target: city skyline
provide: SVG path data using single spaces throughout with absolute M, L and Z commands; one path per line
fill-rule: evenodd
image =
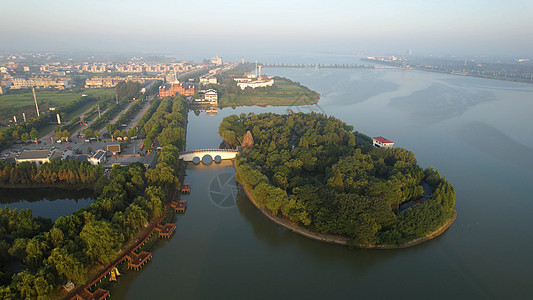
M 199 1 L 195 2 L 175 1 L 159 1 L 155 3 L 136 1 L 55 1 L 51 3 L 39 1 L 16 1 L 8 0 L 2 5 L 7 13 L 0 21 L 0 38 L 3 42 L 0 50 L 53 51 L 101 51 L 162 52 L 185 56 L 197 55 L 207 57 L 217 54 L 232 57 L 254 53 L 260 55 L 314 52 L 352 53 L 359 51 L 371 51 L 394 52 L 411 50 L 416 54 L 441 53 L 463 55 L 528 55 L 533 48 L 533 42 L 526 37 L 533 35 L 533 27 L 529 19 L 533 12 L 533 3 L 517 0 L 503 2 L 493 1 L 453 1 L 429 3 L 422 1 L 355 1 L 347 3 L 342 1 L 295 1 L 289 2 L 276 0 L 255 2 L 239 1 Z

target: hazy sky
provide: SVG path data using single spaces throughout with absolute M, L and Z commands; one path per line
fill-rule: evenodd
M 2 13 L 0 20 L 0 50 L 54 50 L 145 51 L 180 54 L 200 53 L 208 57 L 217 54 L 229 56 L 258 52 L 267 53 L 329 52 L 342 53 L 352 53 L 356 51 L 374 51 L 391 52 L 412 49 L 414 53 L 501 54 L 528 56 L 533 54 L 533 0 L 506 0 L 461 0 L 433 1 L 429 0 L 391 1 L 386 0 L 370 1 L 309 0 L 303 1 L 279 0 L 248 1 L 226 0 L 151 1 L 123 0 L 2 0 L 0 5 Z

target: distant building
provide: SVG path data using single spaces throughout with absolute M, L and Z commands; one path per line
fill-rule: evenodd
M 192 96 L 195 94 L 195 90 L 194 86 L 188 85 L 184 85 L 179 83 L 175 83 L 173 84 L 166 84 L 162 86 L 159 87 L 159 96 L 162 97 L 181 95 L 188 96 Z
M 248 87 L 254 89 L 258 87 L 265 87 L 272 86 L 274 83 L 274 79 L 269 77 L 266 78 L 264 77 L 258 80 L 245 81 L 243 82 L 238 82 L 237 85 L 243 90 Z
M 12 83 L 11 89 L 15 89 L 30 88 L 34 87 L 37 88 L 50 88 L 65 89 L 68 85 L 68 80 L 59 78 L 58 79 L 52 78 L 36 77 L 28 79 L 20 78 L 13 78 Z
M 217 65 L 221 65 L 223 64 L 222 57 L 218 56 L 215 56 L 217 57 L 213 57 L 211 60 L 211 63 Z
M 218 105 L 218 96 L 217 91 L 213 89 L 208 89 L 210 90 L 207 90 L 204 96 L 205 101 L 208 102 L 213 105 Z
M 100 165 L 106 162 L 106 151 L 101 149 L 98 149 L 94 154 L 90 156 L 87 160 L 91 165 Z M 118 149 L 120 153 L 120 145 L 118 145 Z
M 162 80 L 166 79 L 162 76 L 157 76 L 149 77 L 129 75 L 124 77 L 117 76 L 111 77 L 112 76 L 102 77 L 94 77 L 90 79 L 86 79 L 85 84 L 85 88 L 93 88 L 112 87 L 116 86 L 119 82 L 130 81 L 138 82 L 141 84 L 145 84 L 152 81 L 158 80 Z
M 373 144 L 375 147 L 392 148 L 393 148 L 394 144 L 395 143 L 385 138 L 380 136 L 381 137 L 374 137 L 373 140 Z
M 212 76 L 205 76 L 200 77 L 200 83 L 203 84 L 217 84 L 218 82 L 216 77 Z

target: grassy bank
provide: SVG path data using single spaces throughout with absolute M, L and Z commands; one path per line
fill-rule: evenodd
M 274 77 L 274 86 L 270 87 L 252 89 L 248 88 L 245 90 L 236 94 L 230 94 L 222 95 L 218 104 L 222 107 L 248 105 L 253 105 L 264 106 L 268 105 L 279 106 L 287 106 L 308 105 L 317 103 L 319 98 L 319 94 L 298 83 L 282 77 Z
M 84 94 L 89 94 L 96 97 L 115 94 L 115 90 L 112 88 L 107 88 L 105 89 L 81 89 L 60 91 L 58 90 L 36 90 L 36 94 L 40 110 L 43 111 L 48 110 L 49 107 L 60 107 L 68 104 L 78 99 Z M 11 118 L 15 115 L 22 120 L 21 112 L 25 112 L 28 118 L 35 115 L 35 106 L 32 91 L 30 90 L 26 90 L 23 92 L 19 92 L 0 96 L 0 107 L 3 107 L 0 111 L 0 120 L 5 120 Z M 71 114 L 68 118 L 75 117 L 75 113 L 80 113 L 89 108 L 87 107 L 83 107 Z

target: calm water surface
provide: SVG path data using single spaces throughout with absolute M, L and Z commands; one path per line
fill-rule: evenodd
M 35 217 L 39 216 L 52 219 L 54 221 L 61 216 L 71 215 L 76 210 L 87 207 L 93 202 L 92 195 L 92 191 L 88 190 L 77 191 L 73 190 L 43 189 L 0 189 L 0 208 L 8 207 L 12 209 L 30 209 Z
M 413 71 L 382 70 L 266 69 L 267 73 L 289 77 L 321 93 L 320 106 L 292 108 L 297 111 L 318 111 L 333 115 L 371 136 L 381 135 L 414 152 L 421 167 L 434 166 L 456 187 L 458 219 L 445 234 L 425 244 L 402 250 L 352 250 L 303 238 L 271 223 L 254 208 L 230 179 L 235 170 L 229 165 L 189 166 L 186 179 L 192 186 L 192 194 L 182 197 L 188 201 L 188 211 L 176 219 L 177 229 L 172 239 L 160 242 L 153 250 L 153 260 L 139 272 L 128 272 L 110 289 L 113 299 L 206 299 L 339 298 L 343 299 L 370 298 L 448 299 L 452 298 L 513 299 L 531 298 L 533 290 L 533 253 L 533 237 L 528 233 L 533 226 L 531 195 L 533 191 L 533 85 Z M 222 142 L 217 133 L 218 125 L 224 116 L 236 113 L 286 112 L 286 108 L 225 108 L 216 116 L 189 114 L 187 148 L 216 147 Z M 235 203 L 221 205 L 215 192 L 235 196 Z

